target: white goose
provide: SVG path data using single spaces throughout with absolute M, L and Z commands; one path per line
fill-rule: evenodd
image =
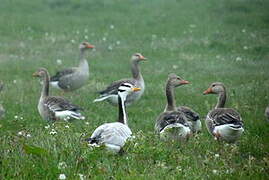
M 61 119 L 68 120 L 69 118 L 80 119 L 85 119 L 85 117 L 80 114 L 78 110 L 82 110 L 81 108 L 77 106 L 72 104 L 67 100 L 61 97 L 55 96 L 49 96 L 49 75 L 48 71 L 44 68 L 40 68 L 32 75 L 35 77 L 40 77 L 43 82 L 43 87 L 41 93 L 41 94 L 38 105 L 38 109 L 39 113 L 43 119 L 49 121 L 53 121 Z
M 80 62 L 78 67 L 67 68 L 57 72 L 54 76 L 51 77 L 50 82 L 51 86 L 60 89 L 64 91 L 72 91 L 77 89 L 81 87 L 86 84 L 89 78 L 89 66 L 87 61 L 84 56 L 86 50 L 88 49 L 92 49 L 95 47 L 87 42 L 82 42 L 79 47 L 80 51 Z
M 208 130 L 216 139 L 223 140 L 229 143 L 232 143 L 239 139 L 239 138 L 243 132 L 244 131 L 242 118 L 238 112 L 231 108 L 224 108 L 227 96 L 226 89 L 223 83 L 217 82 L 211 84 L 209 88 L 203 93 L 204 95 L 209 94 L 218 94 L 218 101 L 214 109 L 210 111 L 207 115 L 206 120 L 206 125 Z
M 177 110 L 175 101 L 174 92 L 174 88 L 189 83 L 188 81 L 182 79 L 178 76 L 174 74 L 170 74 L 166 83 L 166 90 L 167 104 L 163 113 L 160 114 L 156 120 L 155 126 L 155 130 L 159 135 L 160 133 L 160 138 L 166 140 L 176 140 L 180 141 L 188 139 L 191 134 L 191 130 L 187 121 L 187 119 L 183 112 Z
M 130 93 L 135 92 L 140 90 L 140 88 L 134 87 L 132 84 L 128 83 L 123 83 L 123 84 L 119 86 L 118 91 L 119 113 L 118 122 L 108 123 L 106 123 L 100 126 L 96 129 L 95 130 L 91 136 L 87 141 L 92 145 L 97 144 L 99 145 L 104 144 L 107 148 L 109 150 L 116 153 L 119 152 L 124 145 L 128 137 L 129 138 L 130 137 L 132 133 L 127 123 L 127 113 L 125 109 L 125 102 L 127 97 Z
M 100 93 L 100 97 L 94 100 L 94 102 L 97 102 L 106 100 L 112 104 L 115 105 L 119 104 L 118 103 L 118 98 L 117 91 L 119 86 L 123 83 L 129 83 L 136 87 L 140 88 L 141 89 L 140 91 L 131 93 L 127 96 L 126 101 L 126 106 L 127 106 L 138 100 L 142 95 L 144 93 L 145 87 L 144 80 L 140 71 L 139 66 L 139 62 L 146 60 L 146 59 L 143 55 L 139 53 L 135 53 L 131 58 L 131 67 L 133 78 L 129 79 L 122 79 L 114 82 L 109 85 L 106 89 L 99 92 Z

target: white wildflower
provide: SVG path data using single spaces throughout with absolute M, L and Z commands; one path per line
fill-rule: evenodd
M 106 37 L 103 37 L 102 40 L 105 41 L 106 41 Z
M 47 32 L 46 31 L 45 36 L 48 36 L 50 34 Z
M 114 25 L 110 25 L 110 29 L 114 29 Z
M 62 65 L 62 60 L 61 59 L 57 59 L 56 62 L 58 65 Z
M 29 138 L 31 137 L 31 134 L 28 133 L 27 135 L 26 133 L 26 137 Z
M 122 43 L 120 41 L 116 41 L 116 44 L 119 45 Z
M 86 121 L 85 124 L 87 125 L 91 124 L 90 123 Z
M 81 180 L 87 179 L 86 178 L 86 176 L 80 173 L 78 175 L 80 179 Z
M 20 136 L 23 136 L 24 134 L 24 132 L 23 131 L 19 131 L 17 134 Z
M 179 67 L 177 65 L 173 65 L 172 67 L 173 69 L 177 69 Z
M 71 41 L 71 43 L 75 43 L 76 42 L 73 38 Z
M 65 127 L 66 128 L 70 128 L 67 124 Z
M 17 80 L 13 80 L 13 83 L 16 84 L 17 82 Z
M 215 154 L 215 156 L 217 159 L 220 155 L 219 154 Z
M 64 174 L 60 174 L 58 179 L 63 180 L 67 179 L 66 178 L 66 175 Z
M 47 129 L 50 128 L 50 125 L 48 125 L 43 128 Z
M 16 119 L 18 119 L 18 116 L 16 115 L 13 117 Z
M 243 59 L 240 57 L 236 57 L 236 61 L 241 61 Z
M 217 170 L 214 169 L 212 170 L 213 174 L 217 174 Z
M 58 169 L 65 169 L 67 166 L 68 165 L 64 162 L 59 162 L 58 167 Z
M 246 46 L 244 46 L 243 49 L 246 50 L 249 48 Z
M 21 117 L 19 118 L 22 120 L 25 118 Z
M 113 48 L 110 44 L 108 47 L 108 50 L 112 51 L 113 49 Z
M 88 40 L 88 36 L 86 35 L 83 37 L 87 40 Z
M 245 33 L 246 31 L 246 29 L 242 29 L 242 32 Z
M 56 129 L 52 129 L 49 134 L 52 135 L 54 135 L 58 133 L 54 130 Z

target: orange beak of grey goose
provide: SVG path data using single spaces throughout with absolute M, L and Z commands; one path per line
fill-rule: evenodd
M 90 44 L 86 44 L 88 45 L 86 47 L 91 49 L 95 48 L 95 46 Z
M 146 60 L 147 58 L 141 55 L 140 58 L 142 60 Z
M 212 88 L 209 88 L 203 92 L 203 96 L 204 95 L 208 94 L 213 93 Z
M 185 80 L 181 80 L 180 83 L 182 85 L 191 83 L 189 81 Z

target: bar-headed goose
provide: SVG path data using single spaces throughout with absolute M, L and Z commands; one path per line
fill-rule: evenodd
M 80 119 L 84 119 L 84 115 L 83 117 L 78 111 L 82 109 L 81 108 L 77 106 L 72 104 L 67 100 L 61 97 L 55 96 L 49 96 L 49 75 L 48 71 L 44 68 L 40 68 L 32 75 L 35 77 L 39 77 L 43 81 L 43 85 L 38 105 L 38 109 L 39 113 L 43 119 L 49 121 L 53 121 L 61 119 L 68 120 L 69 118 Z
M 155 127 L 155 131 L 160 134 L 161 139 L 170 140 L 170 139 L 182 141 L 188 139 L 188 138 L 191 134 L 191 130 L 187 121 L 187 119 L 183 112 L 177 110 L 176 105 L 174 94 L 174 88 L 189 83 L 188 81 L 184 80 L 178 76 L 174 74 L 170 74 L 166 83 L 166 90 L 167 104 L 163 113 L 160 114 L 156 120 Z
M 81 87 L 86 84 L 89 78 L 89 66 L 87 61 L 84 56 L 86 50 L 88 49 L 92 49 L 95 47 L 87 42 L 84 42 L 79 45 L 80 55 L 80 62 L 78 67 L 67 68 L 57 72 L 54 76 L 51 77 L 50 82 L 51 86 L 60 89 L 64 91 L 72 91 L 77 89 Z
M 95 130 L 92 135 L 87 141 L 92 145 L 96 144 L 100 145 L 104 144 L 107 148 L 109 150 L 113 152 L 119 152 L 124 145 L 128 137 L 129 138 L 130 137 L 132 133 L 127 123 L 127 113 L 125 109 L 125 104 L 127 97 L 129 94 L 140 90 L 140 89 L 129 83 L 122 83 L 118 88 L 118 101 L 119 113 L 118 122 L 108 123 L 106 123 L 100 126 L 96 129 Z
M 218 94 L 218 101 L 214 109 L 210 111 L 207 115 L 206 120 L 206 125 L 208 130 L 216 139 L 223 140 L 229 143 L 232 143 L 236 141 L 240 137 L 244 130 L 243 127 L 243 122 L 241 117 L 239 113 L 233 109 L 231 108 L 224 108 L 227 96 L 226 89 L 223 83 L 217 82 L 211 84 L 209 88 L 203 93 L 204 95 L 209 94 Z
M 114 82 L 109 85 L 106 89 L 99 92 L 101 96 L 93 101 L 96 102 L 106 100 L 112 104 L 115 105 L 119 104 L 118 103 L 117 91 L 119 86 L 123 83 L 129 83 L 136 87 L 140 88 L 141 89 L 140 91 L 131 93 L 127 96 L 126 101 L 126 106 L 130 105 L 132 103 L 140 98 L 144 92 L 145 88 L 144 80 L 140 71 L 139 66 L 139 62 L 146 60 L 146 59 L 143 55 L 139 53 L 135 53 L 131 58 L 131 66 L 132 76 L 134 76 L 130 79 L 122 79 Z
M 265 110 L 265 116 L 268 122 L 269 122 L 269 105 Z

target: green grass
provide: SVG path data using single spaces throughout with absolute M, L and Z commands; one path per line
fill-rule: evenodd
M 79 172 L 89 179 L 228 179 L 269 179 L 269 139 L 269 125 L 265 120 L 263 113 L 268 104 L 269 74 L 269 12 L 268 14 L 269 2 L 265 0 L 146 0 L 30 0 L 26 1 L 16 0 L 2 0 L 0 8 L 0 78 L 6 85 L 4 91 L 0 93 L 0 101 L 7 111 L 5 118 L 0 120 L 0 179 L 57 179 L 60 173 L 64 173 L 68 179 L 79 179 Z M 174 72 L 192 83 L 176 90 L 177 105 L 187 105 L 198 111 L 203 119 L 216 102 L 216 96 L 202 96 L 202 92 L 214 81 L 221 81 L 227 85 L 229 96 L 227 106 L 236 108 L 241 114 L 245 122 L 245 132 L 238 144 L 232 145 L 215 142 L 204 126 L 202 133 L 190 139 L 187 144 L 179 144 L 172 142 L 161 142 L 153 132 L 156 117 L 163 111 L 165 105 L 164 86 L 169 72 Z M 117 118 L 117 109 L 106 103 L 91 103 L 97 96 L 96 91 L 101 89 L 114 80 L 130 76 L 129 59 L 134 52 L 140 52 L 149 60 L 141 66 L 146 85 L 145 95 L 135 104 L 128 108 L 129 124 L 136 138 L 125 146 L 126 153 L 122 155 L 113 155 L 101 149 L 91 149 L 83 142 L 84 134 L 90 135 L 97 126 L 107 122 L 114 122 Z M 36 107 L 40 93 L 40 83 L 30 75 L 40 67 L 46 67 L 52 75 L 57 70 L 77 64 L 79 43 L 85 39 L 96 46 L 96 51 L 88 53 L 91 75 L 88 85 L 73 93 L 65 94 L 66 98 L 86 109 L 84 113 L 86 121 L 58 122 L 46 129 L 47 123 L 43 121 L 39 115 Z M 60 162 L 65 162 L 66 167 L 62 169 L 57 168 Z M 60 58 L 64 63 L 60 66 L 55 62 Z M 57 135 L 49 135 L 52 129 L 57 131 Z M 60 91 L 52 90 L 52 94 L 59 95 Z M 23 137 L 31 133 L 31 137 Z M 24 135 L 17 135 L 20 131 Z

